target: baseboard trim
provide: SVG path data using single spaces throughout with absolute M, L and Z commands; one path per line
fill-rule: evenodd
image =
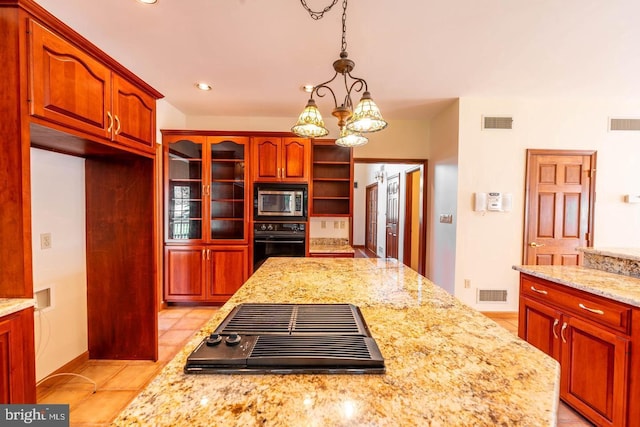
M 50 387 L 55 385 L 69 381 L 73 377 L 69 376 L 60 376 L 47 379 L 49 377 L 59 374 L 72 372 L 76 372 L 80 366 L 86 363 L 89 359 L 89 353 L 90 352 L 86 351 L 70 361 L 58 369 L 43 378 L 37 382 L 37 386 L 40 387 L 40 386 L 44 387 L 44 385 L 38 385 L 42 383 L 46 384 L 46 387 Z

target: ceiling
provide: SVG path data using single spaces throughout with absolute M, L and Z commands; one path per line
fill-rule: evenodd
M 366 79 L 372 96 L 387 119 L 426 119 L 457 97 L 611 97 L 640 98 L 640 0 L 402 0 L 350 0 L 347 15 L 347 52 L 356 65 L 352 74 Z M 313 21 L 298 0 L 158 0 L 157 5 L 145 5 L 133 0 L 35 0 L 44 7 L 165 95 L 166 100 L 187 115 L 292 117 L 292 124 L 309 97 L 301 88 L 304 84 L 317 84 L 333 77 L 332 63 L 340 53 L 342 4 L 340 0 L 321 20 Z M 306 0 L 311 9 L 324 9 L 332 0 Z M 204 80 L 214 87 L 209 93 L 196 90 L 193 83 Z M 331 99 L 317 99 L 322 114 L 329 116 Z

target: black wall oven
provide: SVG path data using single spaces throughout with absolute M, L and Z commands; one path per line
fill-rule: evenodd
M 258 269 L 269 257 L 304 257 L 306 252 L 306 228 L 305 223 L 275 222 L 254 222 L 254 229 L 253 251 L 254 255 L 254 271 Z

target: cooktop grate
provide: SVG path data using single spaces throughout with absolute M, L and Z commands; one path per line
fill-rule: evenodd
M 260 373 L 385 373 L 384 360 L 376 343 L 372 337 L 358 307 L 350 304 L 241 304 L 236 306 L 210 336 L 204 339 L 189 356 L 184 369 L 185 373 L 221 373 L 225 374 Z
M 257 335 L 262 334 L 321 334 L 360 335 L 371 336 L 358 308 L 350 304 L 240 304 L 233 310 L 216 330 L 215 333 L 224 334 L 232 333 Z

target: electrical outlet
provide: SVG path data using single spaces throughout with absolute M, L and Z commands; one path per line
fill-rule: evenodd
M 340 229 L 344 229 L 345 228 L 346 222 L 344 221 L 340 221 Z
M 42 233 L 40 235 L 41 249 L 50 249 L 52 246 L 52 240 L 51 233 Z
M 338 229 L 339 227 L 339 221 L 334 221 L 334 229 Z
M 321 227 L 322 229 L 326 229 L 326 221 L 321 221 Z
M 471 283 L 470 279 L 464 279 L 464 288 L 469 288 L 471 287 Z

